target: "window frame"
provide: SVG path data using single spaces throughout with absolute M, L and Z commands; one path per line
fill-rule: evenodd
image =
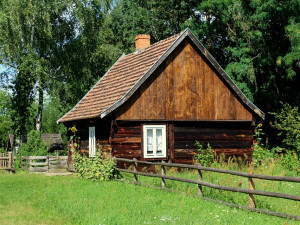
M 89 127 L 89 157 L 95 157 L 96 155 L 96 135 L 95 126 L 91 126 L 93 127 Z M 92 129 L 94 133 L 94 136 L 92 137 L 91 138 L 92 134 L 91 136 Z
M 142 150 L 143 158 L 146 159 L 166 159 L 168 155 L 168 135 L 167 124 L 142 124 Z M 147 154 L 147 129 L 149 128 L 153 128 L 162 129 L 162 154 L 158 156 L 156 152 L 151 155 Z M 157 143 L 153 144 L 153 151 L 155 151 L 156 144 Z M 153 139 L 154 141 L 154 136 Z

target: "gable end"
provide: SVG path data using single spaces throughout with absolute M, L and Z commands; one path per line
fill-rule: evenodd
M 130 98 L 153 73 L 167 58 L 179 45 L 188 36 L 192 42 L 203 55 L 211 64 L 214 69 L 218 72 L 225 82 L 232 90 L 243 103 L 249 108 L 252 113 L 256 115 L 260 118 L 264 120 L 266 115 L 243 94 L 243 93 L 235 84 L 220 65 L 190 30 L 187 28 L 173 43 L 162 55 L 136 83 L 124 96 L 108 108 L 101 113 L 101 118 L 106 116 L 123 104 Z

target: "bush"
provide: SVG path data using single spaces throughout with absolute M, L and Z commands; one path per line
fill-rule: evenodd
M 270 113 L 275 116 L 275 121 L 273 125 L 272 126 L 280 131 L 281 132 L 277 135 L 281 137 L 282 137 L 283 142 L 285 147 L 290 150 L 295 150 L 297 153 L 299 157 L 300 155 L 300 114 L 298 110 L 298 107 L 291 107 L 291 106 L 287 104 L 283 104 L 283 107 L 279 113 Z
M 95 158 L 90 158 L 86 156 L 84 156 L 80 155 L 77 151 L 74 155 L 74 168 L 75 170 L 79 175 L 80 176 L 85 179 L 98 180 L 102 181 L 105 180 L 110 180 L 114 178 L 116 174 L 115 171 L 116 164 L 111 158 L 105 159 L 104 160 L 101 150 L 99 149 L 96 154 Z
M 204 149 L 200 142 L 196 141 L 196 143 L 195 144 L 199 153 L 194 155 L 194 159 L 195 159 L 197 163 L 200 163 L 200 165 L 205 166 L 210 166 L 213 161 L 215 155 L 214 152 L 211 147 L 209 143 L 208 144 L 206 149 Z
M 282 166 L 289 170 L 296 171 L 297 171 L 298 176 L 300 173 L 300 162 L 298 156 L 295 152 L 291 151 L 287 151 L 285 154 L 281 154 L 280 157 L 280 162 Z
M 18 151 L 18 155 L 25 156 L 44 156 L 48 154 L 48 146 L 43 140 L 41 137 L 40 132 L 34 130 L 29 133 L 29 137 L 27 141 L 27 143 L 22 144 Z
M 16 169 L 21 167 L 21 156 L 44 156 L 48 155 L 48 146 L 43 140 L 39 132 L 34 130 L 29 133 L 29 137 L 27 141 L 28 142 L 21 145 L 23 146 L 20 146 L 15 164 Z

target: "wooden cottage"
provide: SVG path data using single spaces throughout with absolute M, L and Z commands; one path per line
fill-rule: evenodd
M 83 98 L 79 101 L 77 105 L 57 121 L 68 127 L 75 125 L 81 138 L 81 149 L 86 151 L 92 158 L 95 154 L 95 149 L 98 143 L 104 152 L 115 157 L 134 158 L 141 160 L 166 160 L 179 163 L 192 163 L 196 150 L 195 141 L 199 141 L 205 146 L 209 143 L 216 152 L 231 155 L 252 157 L 253 136 L 254 128 L 258 120 L 264 119 L 264 113 L 246 97 L 189 29 L 183 32 L 151 45 L 149 35 L 138 35 L 135 40 L 137 50 L 133 53 L 121 56 L 107 72 Z

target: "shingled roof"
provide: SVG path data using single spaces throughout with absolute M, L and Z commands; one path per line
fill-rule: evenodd
M 264 120 L 264 113 L 248 99 L 244 95 L 240 90 L 233 82 L 222 68 L 193 34 L 188 28 L 184 32 L 170 37 L 164 40 L 158 42 L 146 48 L 127 55 L 122 55 L 116 62 L 98 82 L 94 86 L 77 104 L 77 105 L 61 118 L 58 121 L 58 123 L 63 122 L 79 120 L 99 117 L 103 118 L 124 103 L 142 84 L 153 72 L 188 35 L 191 39 L 211 64 L 215 68 L 241 100 L 257 115 Z

